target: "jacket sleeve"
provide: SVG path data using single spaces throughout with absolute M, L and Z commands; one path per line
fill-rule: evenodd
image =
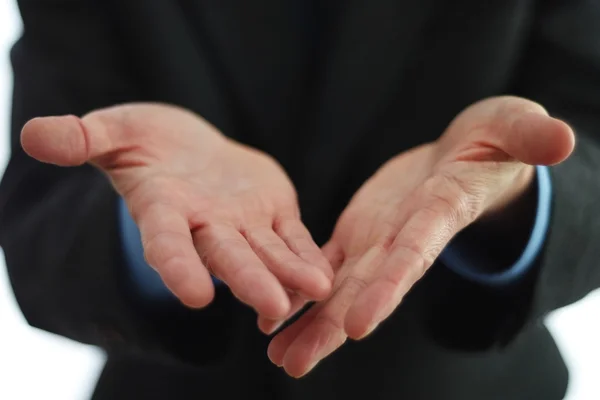
M 230 331 L 228 313 L 230 297 L 218 291 L 216 301 L 208 308 L 198 311 L 187 309 L 175 301 L 152 302 L 139 295 L 125 270 L 118 223 L 118 198 L 107 178 L 93 167 L 61 168 L 43 164 L 28 157 L 20 146 L 20 129 L 28 119 L 39 116 L 68 114 L 83 115 L 91 110 L 124 102 L 145 100 L 129 70 L 133 63 L 128 57 L 109 14 L 100 7 L 106 2 L 86 0 L 78 1 L 20 0 L 19 5 L 24 25 L 24 32 L 12 50 L 11 56 L 14 72 L 14 86 L 11 137 L 11 157 L 0 186 L 0 243 L 4 252 L 10 280 L 18 303 L 27 320 L 32 326 L 82 342 L 100 346 L 109 351 L 137 352 L 180 362 L 203 363 L 217 361 L 225 350 Z
M 505 217 L 496 217 L 503 220 L 502 227 L 510 230 L 510 234 L 505 233 L 503 238 L 492 238 L 489 231 L 497 228 L 496 224 L 486 229 L 485 225 L 476 231 L 466 230 L 457 235 L 446 247 L 439 257 L 441 263 L 463 278 L 483 285 L 495 287 L 509 287 L 515 284 L 519 284 L 522 278 L 527 276 L 530 270 L 536 267 L 536 262 L 544 246 L 549 225 L 552 196 L 552 190 L 548 167 L 544 166 L 537 166 L 534 180 L 532 184 L 529 208 L 524 213 L 527 218 L 522 218 L 516 226 L 518 230 L 504 223 Z M 510 243 L 505 242 L 507 237 L 511 238 Z M 487 240 L 476 240 L 484 237 Z
M 542 7 L 536 30 L 516 86 L 517 94 L 530 98 L 545 106 L 552 115 L 565 120 L 575 129 L 577 141 L 575 151 L 567 161 L 551 169 L 554 192 L 552 219 L 545 249 L 539 261 L 539 271 L 527 315 L 530 319 L 544 317 L 548 312 L 580 300 L 600 285 L 600 214 L 597 209 L 600 196 L 600 4 L 593 0 L 551 0 Z
M 544 246 L 533 266 L 517 285 L 499 287 L 465 279 L 447 268 L 432 268 L 431 275 L 415 288 L 415 295 L 426 331 L 438 341 L 450 347 L 479 351 L 509 344 L 526 328 L 541 321 L 550 312 L 579 300 L 600 286 L 600 214 L 597 209 L 600 195 L 600 40 L 600 3 L 594 0 L 545 0 L 538 3 L 532 33 L 522 48 L 523 59 L 516 69 L 515 81 L 510 94 L 525 97 L 542 104 L 553 116 L 563 119 L 572 126 L 576 133 L 576 148 L 571 157 L 563 163 L 550 169 L 552 192 L 551 216 Z M 442 295 L 431 296 L 434 292 Z

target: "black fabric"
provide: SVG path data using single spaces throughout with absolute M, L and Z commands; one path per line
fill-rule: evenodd
M 0 187 L 0 240 L 17 300 L 30 325 L 106 349 L 109 358 L 94 397 L 98 399 L 208 398 L 325 399 L 337 398 L 482 399 L 561 399 L 564 394 L 569 373 L 541 319 L 550 311 L 580 299 L 600 284 L 599 256 L 600 216 L 596 211 L 600 187 L 600 131 L 600 6 L 593 0 L 384 0 L 333 2 L 316 46 L 297 19 L 297 10 L 281 0 L 215 1 L 19 0 L 25 30 L 11 53 L 15 76 L 12 131 L 12 156 Z M 205 310 L 189 310 L 175 303 L 161 304 L 138 298 L 125 276 L 116 222 L 116 196 L 105 177 L 89 167 L 62 169 L 33 162 L 19 147 L 19 129 L 30 117 L 70 113 L 80 115 L 97 108 L 129 101 L 158 101 L 177 104 L 200 114 L 231 137 L 267 151 L 282 163 L 298 188 L 304 221 L 320 244 L 327 239 L 338 216 L 355 190 L 388 158 L 413 146 L 436 139 L 455 115 L 473 101 L 500 94 L 515 94 L 536 100 L 577 128 L 578 144 L 573 158 L 552 170 L 554 193 L 552 222 L 546 246 L 534 269 L 520 284 L 508 290 L 479 286 L 460 278 L 441 265 L 435 265 L 391 317 L 372 337 L 361 343 L 348 343 L 309 375 L 297 382 L 269 363 L 265 353 L 268 340 L 257 331 L 254 314 L 221 289 L 214 304 Z

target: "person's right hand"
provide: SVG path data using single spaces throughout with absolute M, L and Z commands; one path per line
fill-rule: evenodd
M 290 312 L 290 303 L 287 291 L 297 292 L 307 299 L 321 300 L 329 295 L 333 273 L 327 261 L 301 221 L 293 185 L 277 162 L 265 154 L 229 140 L 204 120 L 192 113 L 176 107 L 156 104 L 130 104 L 95 111 L 81 118 L 71 116 L 34 118 L 24 126 L 21 137 L 22 146 L 29 155 L 40 161 L 62 166 L 78 166 L 87 162 L 99 168 L 109 176 L 115 188 L 125 200 L 133 217 L 140 229 L 147 261 L 158 272 L 169 289 L 185 304 L 191 307 L 201 307 L 209 304 L 215 294 L 210 272 L 228 285 L 235 296 L 268 319 L 280 319 Z

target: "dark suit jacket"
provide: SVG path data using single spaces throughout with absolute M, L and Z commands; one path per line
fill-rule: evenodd
M 109 358 L 95 395 L 98 399 L 262 398 L 267 399 L 559 399 L 564 395 L 568 372 L 541 318 L 552 310 L 578 300 L 600 284 L 600 217 L 597 206 L 600 183 L 600 5 L 594 0 L 385 0 L 321 2 L 333 6 L 321 21 L 318 45 L 307 39 L 306 21 L 289 2 L 278 0 L 235 1 L 168 0 L 20 0 L 25 32 L 11 52 L 15 75 L 11 160 L 0 188 L 0 238 L 16 297 L 30 325 L 106 349 Z M 266 356 L 267 338 L 257 332 L 253 312 L 234 301 L 223 288 L 210 308 L 196 312 L 171 303 L 152 304 L 140 298 L 124 271 L 116 216 L 117 196 L 104 176 L 90 167 L 64 169 L 41 164 L 27 157 L 19 146 L 19 128 L 31 117 L 53 114 L 83 114 L 95 108 L 131 101 L 158 101 L 177 104 L 197 112 L 233 138 L 269 152 L 281 162 L 297 186 L 305 223 L 322 244 L 353 191 L 388 158 L 416 145 L 436 139 L 459 111 L 480 98 L 509 93 L 536 100 L 577 128 L 578 146 L 572 158 L 552 171 L 554 194 L 551 230 L 543 253 L 528 278 L 507 290 L 474 285 L 435 264 L 386 324 L 365 342 L 347 344 L 305 378 L 295 381 L 270 364 Z

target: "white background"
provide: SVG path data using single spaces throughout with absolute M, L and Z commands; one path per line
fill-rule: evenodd
M 89 398 L 104 360 L 101 351 L 29 327 L 20 313 L 12 295 L 3 262 L 0 260 L 0 400 L 81 400 Z M 547 322 L 555 336 L 571 370 L 568 400 L 600 400 L 600 346 L 600 292 L 596 292 L 578 304 L 554 313 Z M 21 29 L 19 16 L 13 0 L 0 0 L 0 166 L 4 166 L 7 158 L 7 136 L 11 83 L 11 73 L 8 58 L 9 48 Z

